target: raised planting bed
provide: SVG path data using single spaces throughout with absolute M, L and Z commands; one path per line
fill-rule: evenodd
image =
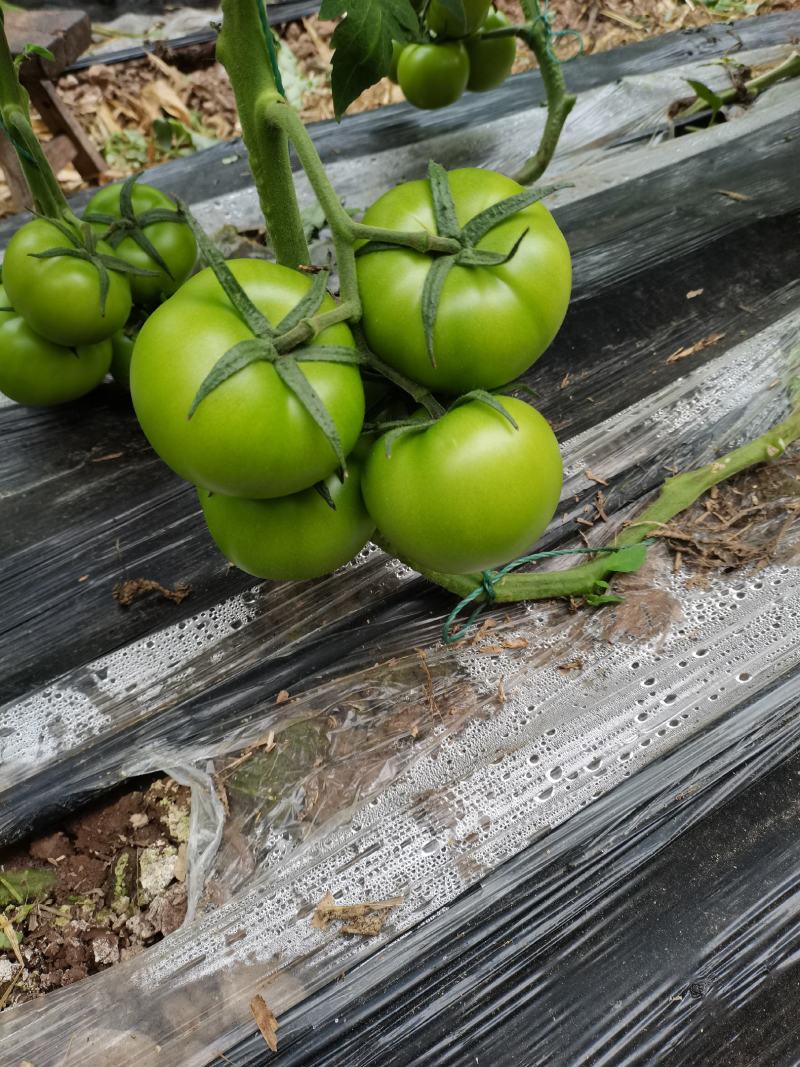
M 592 611 L 562 602 L 495 606 L 455 648 L 439 639 L 455 600 L 374 548 L 331 578 L 296 585 L 259 583 L 226 566 L 199 523 L 195 495 L 150 452 L 122 395 L 109 385 L 80 405 L 46 413 L 1 406 L 0 510 L 3 551 L 3 706 L 0 710 L 0 840 L 8 849 L 36 834 L 65 832 L 90 797 L 129 787 L 132 777 L 165 773 L 193 791 L 186 877 L 190 920 L 140 954 L 39 1000 L 4 1010 L 0 1022 L 3 1058 L 36 1064 L 341 1064 L 654 1062 L 728 1062 L 713 1045 L 738 1031 L 744 1048 L 779 1065 L 797 1056 L 789 1014 L 798 840 L 787 822 L 799 735 L 797 453 L 740 475 L 662 531 L 644 569 L 614 582 L 625 601 Z M 630 62 L 610 54 L 574 61 L 574 80 L 587 77 L 550 174 L 573 183 L 551 199 L 575 258 L 575 298 L 559 337 L 528 378 L 564 449 L 566 480 L 560 508 L 539 547 L 601 545 L 642 510 L 668 473 L 704 464 L 773 426 L 788 413 L 800 330 L 797 82 L 780 85 L 715 128 L 672 138 L 664 115 L 689 78 L 725 77 L 706 62 L 730 46 L 717 30 L 698 56 L 698 34 L 678 35 Z M 338 139 L 327 125 L 312 131 L 347 206 L 362 208 L 393 181 L 423 175 L 426 159 L 509 168 L 520 162 L 539 113 L 503 93 L 461 105 L 430 123 L 403 106 L 346 121 Z M 200 176 L 183 163 L 155 171 L 153 180 L 189 198 L 205 227 L 257 228 L 256 199 L 238 168 L 211 155 Z M 783 16 L 738 25 L 748 64 L 778 62 L 797 23 Z M 152 590 L 122 608 L 113 587 L 142 579 L 192 592 L 178 603 Z M 250 1009 L 256 995 L 279 1017 L 278 1055 L 268 1052 Z M 319 906 L 331 891 L 335 905 L 379 904 L 354 915 Z

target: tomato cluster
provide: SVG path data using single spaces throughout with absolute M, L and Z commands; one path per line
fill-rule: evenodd
M 408 101 L 418 108 L 435 109 L 453 104 L 467 90 L 478 92 L 488 91 L 500 85 L 511 71 L 516 53 L 515 36 L 489 36 L 492 32 L 507 29 L 511 24 L 505 15 L 491 7 L 489 0 L 463 0 L 462 10 L 457 17 L 450 5 L 446 5 L 439 0 L 431 0 L 424 17 L 426 36 L 423 41 L 404 45 L 395 42 L 390 72 L 390 77 L 399 84 Z
M 134 178 L 125 183 L 101 189 L 89 202 L 83 220 L 37 218 L 23 225 L 10 240 L 3 263 L 3 290 L 0 299 L 0 391 L 22 405 L 51 406 L 75 400 L 94 389 L 110 371 L 125 385 L 134 324 L 164 297 L 177 290 L 195 266 L 197 251 L 194 237 L 169 197 L 152 187 L 134 185 Z
M 137 416 L 151 444 L 174 470 L 196 485 L 209 532 L 228 560 L 257 577 L 295 580 L 327 574 L 352 558 L 378 530 L 394 552 L 425 570 L 466 574 L 506 563 L 534 544 L 554 514 L 563 482 L 558 442 L 546 420 L 522 399 L 492 393 L 528 369 L 553 338 L 565 314 L 571 282 L 569 251 L 551 215 L 531 193 L 502 175 L 480 170 L 446 172 L 432 164 L 430 180 L 404 183 L 381 197 L 364 216 L 369 225 L 407 231 L 450 232 L 453 254 L 430 255 L 403 247 L 362 245 L 356 258 L 367 351 L 343 321 L 330 325 L 290 350 L 283 343 L 307 318 L 315 284 L 314 314 L 331 315 L 336 303 L 310 275 L 260 260 L 216 262 L 186 283 L 149 317 L 135 341 L 129 384 Z M 416 385 L 402 394 L 387 378 Z M 428 398 L 424 408 L 409 399 L 411 393 Z

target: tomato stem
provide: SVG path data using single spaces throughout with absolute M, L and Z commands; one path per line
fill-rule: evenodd
M 283 99 L 277 86 L 258 6 L 263 0 L 222 0 L 223 23 L 217 44 L 217 57 L 227 71 L 233 87 L 245 143 L 267 230 L 279 263 L 293 268 L 309 262 L 310 258 L 295 190 L 289 153 L 288 139 L 283 127 L 268 120 L 272 104 Z
M 800 53 L 794 50 L 786 60 L 772 69 L 750 80 L 744 84 L 743 90 L 733 86 L 716 94 L 723 104 L 735 102 L 743 96 L 747 102 L 752 102 L 759 95 L 771 86 L 779 81 L 800 76 Z M 709 109 L 708 102 L 697 96 L 694 101 L 676 115 L 676 119 L 684 119 L 698 113 Z
M 623 549 L 657 535 L 660 528 L 689 507 L 714 486 L 755 465 L 773 461 L 783 454 L 790 443 L 800 438 L 800 406 L 796 406 L 788 418 L 757 438 L 703 466 L 671 477 L 664 482 L 656 499 L 641 514 L 637 520 L 628 524 L 613 541 L 612 547 Z M 615 573 L 613 553 L 607 553 L 589 562 L 562 570 L 507 574 L 494 583 L 494 599 L 500 603 L 567 597 L 583 597 L 605 590 L 604 583 Z M 403 561 L 431 581 L 464 599 L 483 586 L 483 576 L 478 574 L 452 575 L 428 570 L 408 559 Z M 386 542 L 378 542 L 390 555 L 398 556 Z M 478 600 L 487 600 L 484 593 Z
M 35 210 L 40 214 L 53 219 L 62 219 L 76 226 L 78 221 L 71 211 L 47 158 L 33 130 L 30 115 L 29 95 L 21 83 L 5 32 L 3 11 L 0 7 L 0 123 L 16 152 Z
M 536 56 L 545 89 L 547 102 L 547 117 L 538 148 L 513 177 L 522 184 L 530 184 L 536 181 L 547 168 L 555 152 L 565 122 L 576 102 L 576 97 L 567 91 L 561 63 L 551 48 L 552 32 L 547 21 L 547 14 L 542 11 L 538 0 L 521 0 L 523 11 L 527 20 L 524 26 L 513 28 L 515 33 Z

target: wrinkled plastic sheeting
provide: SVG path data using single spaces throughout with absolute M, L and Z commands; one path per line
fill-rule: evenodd
M 597 613 L 571 614 L 559 604 L 520 605 L 499 614 L 478 643 L 447 649 L 438 640 L 441 617 L 368 647 L 370 662 L 313 681 L 297 696 L 279 700 L 255 690 L 236 717 L 222 697 L 186 743 L 158 744 L 158 731 L 170 723 L 169 709 L 219 675 L 241 678 L 248 665 L 289 648 L 327 622 L 358 610 L 376 594 L 415 581 L 414 575 L 375 551 L 322 583 L 285 587 L 286 596 L 238 598 L 117 653 L 10 710 L 0 734 L 22 760 L 57 757 L 85 731 L 109 730 L 136 716 L 152 719 L 152 744 L 129 762 L 131 772 L 165 768 L 193 786 L 196 814 L 190 859 L 204 884 L 199 917 L 136 959 L 6 1014 L 0 1024 L 4 1056 L 37 1064 L 200 1065 L 253 1028 L 248 1002 L 259 991 L 279 1016 L 385 941 L 416 925 L 521 850 L 610 793 L 616 786 L 681 746 L 691 760 L 690 741 L 797 670 L 800 659 L 800 580 L 795 539 L 788 536 L 778 559 L 757 572 L 714 576 L 704 586 L 686 580 L 662 548 L 651 549 L 645 571 L 626 580 L 626 603 Z M 586 485 L 587 468 L 609 480 L 641 478 L 644 496 L 669 467 L 702 463 L 762 432 L 783 416 L 800 333 L 800 293 L 787 288 L 787 314 L 766 330 L 565 444 L 565 501 Z M 340 903 L 404 896 L 379 939 L 351 940 L 310 926 L 313 908 L 329 889 Z M 608 500 L 612 521 L 604 537 L 633 512 Z M 65 708 L 76 710 L 64 735 Z M 35 720 L 39 738 L 24 733 Z
M 749 107 L 729 110 L 729 120 L 696 136 L 673 137 L 669 116 L 670 104 L 691 94 L 687 79 L 698 79 L 717 92 L 730 87 L 730 77 L 721 62 L 700 61 L 647 75 L 628 76 L 580 94 L 562 132 L 557 151 L 540 184 L 566 183 L 545 201 L 569 236 L 573 256 L 574 294 L 578 298 L 639 271 L 659 259 L 680 255 L 773 210 L 783 213 L 800 205 L 796 124 L 800 93 L 796 78 L 773 87 Z M 536 107 L 466 128 L 425 138 L 363 158 L 335 159 L 326 165 L 327 174 L 348 208 L 359 211 L 400 181 L 422 178 L 432 157 L 446 167 L 480 166 L 511 174 L 524 162 L 543 131 L 547 110 Z M 250 188 L 193 205 L 193 210 L 210 233 L 229 223 L 242 231 L 263 226 L 256 191 Z M 791 44 L 737 52 L 736 61 L 749 66 L 776 65 L 791 53 Z M 748 159 L 747 190 L 728 190 L 743 197 L 738 200 L 725 199 L 725 182 L 742 182 L 743 161 Z M 311 205 L 315 198 L 305 177 L 298 174 L 297 184 L 301 205 Z M 598 199 L 597 209 L 587 211 L 587 200 Z M 328 245 L 321 243 L 318 254 L 327 257 Z M 677 217 L 674 225 L 664 225 L 669 215 Z M 779 169 L 778 157 L 788 161 Z

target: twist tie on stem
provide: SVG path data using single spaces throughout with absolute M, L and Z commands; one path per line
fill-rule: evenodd
M 648 539 L 636 545 L 591 547 L 544 551 L 520 557 L 496 571 L 486 570 L 481 573 L 480 584 L 456 605 L 443 624 L 442 639 L 445 645 L 455 644 L 465 637 L 486 605 L 494 602 L 497 598 L 496 586 L 506 575 L 526 564 L 548 558 L 572 555 L 584 555 L 626 553 L 634 549 L 645 549 L 654 542 Z M 480 597 L 484 597 L 475 606 L 465 622 L 457 631 L 453 632 L 452 628 L 461 612 Z M 618 569 L 638 569 L 642 562 L 635 561 L 637 566 Z
M 585 48 L 581 33 L 573 28 L 554 30 L 552 24 L 553 15 L 549 8 L 549 0 L 541 0 L 540 12 L 531 24 L 533 28 L 538 22 L 542 26 L 545 39 L 545 52 L 551 60 L 559 64 L 563 62 L 555 53 L 552 46 L 555 39 L 571 37 L 577 39 L 579 48 L 575 55 L 568 57 L 568 61 L 584 54 Z
M 286 93 L 278 63 L 273 35 L 268 22 L 266 11 L 266 4 L 265 0 L 257 0 L 258 10 L 262 29 L 265 39 L 271 67 L 277 90 L 285 98 Z

